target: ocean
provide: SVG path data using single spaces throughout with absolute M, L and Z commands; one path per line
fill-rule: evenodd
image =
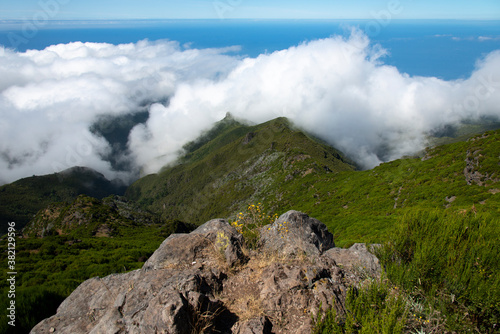
M 182 45 L 194 48 L 217 48 L 237 45 L 241 48 L 235 55 L 243 57 L 254 57 L 264 53 L 270 53 L 312 40 L 338 35 L 348 36 L 351 28 L 356 27 L 364 31 L 370 38 L 373 44 L 379 44 L 389 52 L 382 60 L 385 64 L 396 66 L 399 71 L 414 76 L 432 76 L 447 80 L 466 79 L 474 69 L 476 62 L 490 52 L 500 49 L 500 21 L 415 20 L 393 20 L 388 22 L 373 20 L 156 20 L 137 20 L 133 21 L 53 21 L 40 23 L 4 21 L 0 23 L 0 45 L 23 52 L 29 49 L 43 49 L 49 45 L 76 41 L 109 43 L 113 44 L 132 43 L 145 39 L 152 40 L 166 39 L 178 41 Z

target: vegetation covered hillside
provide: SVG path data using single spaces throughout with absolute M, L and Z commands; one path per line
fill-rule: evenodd
M 186 145 L 186 153 L 176 165 L 167 167 L 159 173 L 142 178 L 127 189 L 126 197 L 136 202 L 145 209 L 158 213 L 162 218 L 177 219 L 200 224 L 214 217 L 228 217 L 246 207 L 249 203 L 263 201 L 268 198 L 279 196 L 283 182 L 311 175 L 316 176 L 335 175 L 344 171 L 354 171 L 354 166 L 340 152 L 297 129 L 286 119 L 280 118 L 259 125 L 251 126 L 242 124 L 228 116 L 197 141 Z
M 451 213 L 483 212 L 491 214 L 496 221 L 500 222 L 500 130 L 495 130 L 473 137 L 466 141 L 430 148 L 426 152 L 422 158 L 401 159 L 380 165 L 372 170 L 340 173 L 336 175 L 310 175 L 289 181 L 283 180 L 280 192 L 272 198 L 268 198 L 269 206 L 286 209 L 292 206 L 322 220 L 334 234 L 339 245 L 346 245 L 361 241 L 368 242 L 379 242 L 386 239 L 386 234 L 399 218 L 414 210 L 435 210 Z
M 199 224 L 215 217 L 234 217 L 249 204 L 261 202 L 272 212 L 281 213 L 291 209 L 303 211 L 323 221 L 335 235 L 337 244 L 347 246 L 355 242 L 381 242 L 395 222 L 409 211 L 434 209 L 449 212 L 491 212 L 495 218 L 500 218 L 500 164 L 500 131 L 492 131 L 473 137 L 468 140 L 427 149 L 422 157 L 401 159 L 383 164 L 371 170 L 357 172 L 352 164 L 337 151 L 292 126 L 286 119 L 278 119 L 256 126 L 246 126 L 228 117 L 197 142 L 186 145 L 187 152 L 177 165 L 167 167 L 158 174 L 146 176 L 127 189 L 126 196 L 142 207 L 157 213 L 164 218 L 174 218 Z
M 139 181 L 128 190 L 127 195 L 137 199 L 141 205 L 167 216 L 172 213 L 172 209 L 190 203 L 188 217 L 202 216 L 206 210 L 215 216 L 239 218 L 240 204 L 261 202 L 268 210 L 279 214 L 291 209 L 303 211 L 325 223 L 334 235 L 336 245 L 346 247 L 358 242 L 384 243 L 378 254 L 385 268 L 388 281 L 380 285 L 371 286 L 364 292 L 353 291 L 351 297 L 353 318 L 342 318 L 338 315 L 326 314 L 327 318 L 318 321 L 317 333 L 360 333 L 377 327 L 382 331 L 384 321 L 394 321 L 394 314 L 398 314 L 405 327 L 399 331 L 390 330 L 386 333 L 465 333 L 469 332 L 498 333 L 500 312 L 500 130 L 495 130 L 473 136 L 466 140 L 429 148 L 419 157 L 405 158 L 383 164 L 371 170 L 356 172 L 339 154 L 336 167 L 325 167 L 320 154 L 309 147 L 292 144 L 291 149 L 274 152 L 278 157 L 270 165 L 266 165 L 273 153 L 269 149 L 255 157 L 244 156 L 238 163 L 225 163 L 231 153 L 254 137 L 247 134 L 231 141 L 208 148 L 220 139 L 219 134 L 199 145 L 189 154 L 202 157 L 194 163 L 188 159 L 181 164 Z M 278 125 L 284 132 L 274 132 L 273 142 L 283 138 L 292 142 L 298 138 L 307 138 L 307 142 L 315 148 L 318 141 L 290 126 L 282 119 L 268 123 Z M 387 318 L 378 309 L 382 310 L 391 296 L 398 296 L 399 304 L 386 310 Z M 366 302 L 376 306 L 375 311 L 366 309 Z M 200 165 L 199 174 L 189 172 Z M 204 175 L 204 178 L 190 178 L 195 175 Z
M 122 184 L 108 180 L 101 174 L 89 168 L 79 167 L 74 167 L 58 173 L 41 176 L 35 176 L 24 178 L 10 184 L 4 185 L 0 187 L 0 234 L 7 233 L 7 222 L 16 222 L 17 228 L 22 228 L 28 223 L 39 210 L 54 202 L 72 202 L 79 194 L 85 194 L 99 199 L 114 194 L 118 195 L 123 193 L 125 188 Z

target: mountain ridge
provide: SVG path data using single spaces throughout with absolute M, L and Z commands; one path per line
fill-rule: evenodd
M 250 202 L 266 196 L 265 194 L 271 183 L 282 182 L 279 178 L 285 173 L 292 175 L 315 173 L 334 173 L 355 169 L 351 162 L 342 155 L 338 150 L 313 140 L 303 132 L 294 128 L 286 118 L 279 118 L 257 125 L 244 125 L 230 118 L 227 118 L 214 127 L 222 129 L 214 138 L 190 149 L 185 156 L 179 159 L 179 163 L 165 168 L 157 174 L 147 176 L 133 183 L 127 190 L 125 196 L 146 209 L 158 213 L 164 218 L 176 218 L 189 221 L 196 217 L 195 223 L 199 224 L 215 216 L 228 216 L 243 208 Z M 221 203 L 211 205 L 216 198 Z
M 412 175 L 404 172 L 418 166 L 422 173 L 428 174 L 423 181 L 428 184 L 436 168 L 420 166 L 442 153 L 448 154 L 443 147 L 456 147 L 453 160 L 439 167 L 455 179 L 455 184 L 463 184 L 457 177 L 467 168 L 466 182 L 469 186 L 484 175 L 493 180 L 498 180 L 498 176 L 491 177 L 495 172 L 495 145 L 481 135 L 477 135 L 468 140 L 428 149 L 418 157 L 408 157 L 385 163 L 371 170 L 351 172 L 357 169 L 354 163 L 320 139 L 302 131 L 285 118 L 279 118 L 260 124 L 250 124 L 236 119 L 229 113 L 195 141 L 184 144 L 183 153 L 176 162 L 165 167 L 156 174 L 148 175 L 138 180 L 127 189 L 125 194 L 128 199 L 137 202 L 141 208 L 159 215 L 161 219 L 185 221 L 200 224 L 215 216 L 233 217 L 250 203 L 263 202 L 271 212 L 294 208 L 313 214 L 321 219 L 333 230 L 337 230 L 336 238 L 343 239 L 346 228 L 353 231 L 359 219 L 372 221 L 380 232 L 384 230 L 400 215 L 403 208 L 418 204 L 404 185 L 394 186 L 398 181 Z M 0 187 L 0 216 L 6 221 L 15 221 L 21 229 L 38 211 L 53 202 L 71 203 L 80 193 L 99 198 L 122 192 L 124 188 L 106 180 L 102 174 L 83 167 L 75 167 L 57 174 L 21 179 L 11 184 Z M 441 182 L 431 197 L 421 194 L 420 203 L 428 203 L 433 200 L 443 202 L 445 208 L 453 208 L 471 196 L 457 196 L 458 193 L 473 193 L 482 200 L 469 201 L 468 207 L 496 209 L 487 198 L 499 188 L 493 187 L 485 192 L 472 188 L 442 192 L 450 186 Z M 491 148 L 486 155 L 487 170 L 483 174 L 476 168 L 485 158 L 485 154 L 476 152 L 475 146 L 482 146 L 485 141 Z M 373 235 L 373 231 L 346 238 L 345 244 L 361 241 L 378 241 L 374 239 L 364 239 L 363 235 Z M 374 178 L 382 172 L 387 185 L 383 185 Z M 89 190 L 89 183 L 101 184 L 96 191 Z M 323 210 L 315 209 L 336 199 Z M 380 186 L 379 194 L 372 194 L 372 189 Z M 488 131 L 496 139 L 498 131 Z M 418 182 L 411 188 L 423 189 Z M 478 137 L 476 145 L 467 145 L 474 140 Z M 366 199 L 359 198 L 359 193 L 365 193 Z M 433 195 L 443 192 L 439 199 Z M 462 159 L 466 164 L 456 163 Z M 442 168 L 453 164 L 453 168 Z M 468 210 L 463 206 L 458 210 Z M 344 191 L 351 188 L 350 194 Z
M 115 194 L 119 195 L 124 193 L 126 187 L 118 180 L 111 181 L 106 179 L 104 175 L 90 168 L 77 166 L 62 171 L 58 173 L 24 178 L 0 187 L 0 233 L 5 233 L 7 229 L 7 222 L 11 221 L 16 222 L 18 229 L 24 227 L 33 217 L 37 212 L 53 202 L 66 202 L 73 201 L 79 194 L 85 194 L 100 199 Z
M 318 217 L 333 231 L 340 245 L 348 246 L 356 242 L 380 242 L 389 227 L 407 212 L 416 208 L 463 211 L 473 210 L 498 212 L 500 207 L 498 198 L 494 196 L 498 188 L 499 129 L 473 136 L 466 140 L 428 148 L 419 156 L 403 158 L 382 164 L 370 170 L 360 171 L 338 151 L 328 146 L 296 128 L 288 120 L 280 118 L 258 125 L 244 125 L 229 118 L 218 125 L 224 129 L 221 133 L 213 132 L 203 143 L 187 153 L 187 159 L 180 158 L 181 163 L 167 167 L 159 173 L 139 180 L 128 188 L 126 195 L 129 199 L 134 200 L 143 208 L 159 214 L 164 218 L 179 218 L 199 224 L 214 217 L 234 217 L 249 204 L 262 202 L 270 212 L 282 212 L 288 209 L 296 209 Z M 484 188 L 471 181 L 482 177 Z

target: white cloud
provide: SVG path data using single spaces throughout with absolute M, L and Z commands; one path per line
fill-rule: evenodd
M 458 42 L 463 41 L 476 41 L 481 42 L 496 41 L 500 40 L 500 36 L 477 36 L 460 37 L 449 35 L 435 35 L 435 37 L 451 37 L 451 39 Z
M 3 155 L 0 159 L 1 180 L 10 181 L 23 176 L 53 172 L 54 161 L 66 166 L 70 161 L 71 151 L 84 158 L 82 164 L 98 169 L 109 177 L 125 175 L 112 171 L 110 164 L 101 160 L 100 154 L 110 149 L 108 143 L 87 131 L 90 125 L 100 114 L 125 114 L 138 110 L 144 102 L 163 101 L 169 97 L 169 103 L 154 103 L 149 107 L 150 117 L 146 124 L 136 126 L 130 134 L 130 158 L 146 172 L 154 172 L 176 157 L 183 144 L 193 139 L 228 112 L 254 122 L 262 122 L 283 115 L 306 129 L 322 137 L 367 167 L 413 153 L 425 147 L 426 132 L 463 119 L 500 115 L 500 52 L 493 52 L 477 63 L 475 71 L 468 80 L 446 81 L 430 77 L 411 77 L 382 62 L 385 52 L 381 47 L 371 45 L 367 37 L 355 30 L 350 38 L 335 37 L 314 41 L 254 58 L 241 59 L 223 54 L 234 49 L 183 49 L 174 42 L 164 41 L 119 45 L 80 43 L 53 46 L 41 51 L 29 51 L 23 54 L 6 51 L 0 64 L 0 125 Z
M 137 133 L 142 139 L 147 128 L 149 136 L 147 140 L 132 140 L 136 153 L 139 147 L 149 147 L 149 158 L 158 156 L 158 152 L 168 152 L 164 160 L 151 164 L 148 172 L 152 172 L 173 156 L 185 138 L 179 133 L 185 133 L 192 139 L 203 126 L 223 116 L 226 111 L 255 122 L 261 122 L 280 116 L 285 116 L 328 141 L 353 157 L 364 167 L 372 167 L 383 161 L 390 160 L 415 152 L 425 147 L 426 133 L 450 123 L 455 123 L 465 118 L 477 118 L 481 116 L 500 116 L 500 110 L 495 106 L 500 97 L 500 53 L 493 53 L 477 64 L 477 70 L 468 81 L 445 81 L 431 77 L 412 77 L 400 72 L 394 67 L 383 65 L 380 58 L 384 53 L 379 48 L 370 46 L 366 37 L 355 31 L 349 40 L 338 37 L 315 41 L 252 59 L 245 59 L 222 81 L 201 81 L 178 88 L 168 107 L 154 107 L 148 126 Z M 140 151 L 138 159 L 146 161 L 144 151 Z M 195 119 L 204 119 L 199 124 Z
M 125 178 L 127 173 L 113 171 L 109 163 L 100 157 L 110 150 L 109 143 L 89 132 L 89 128 L 99 115 L 122 115 L 139 111 L 144 103 L 164 100 L 174 94 L 178 85 L 202 78 L 213 79 L 225 74 L 237 65 L 238 59 L 223 54 L 233 49 L 207 50 L 182 49 L 176 42 L 166 41 L 151 42 L 143 41 L 133 44 L 116 45 L 95 43 L 75 43 L 55 45 L 40 51 L 31 50 L 21 54 L 6 49 L 0 60 L 0 182 L 10 182 L 22 177 L 51 173 L 76 165 L 84 165 L 97 169 L 110 178 L 118 177 Z
M 478 39 L 478 41 L 482 42 L 489 41 L 496 41 L 500 40 L 500 36 L 479 36 Z

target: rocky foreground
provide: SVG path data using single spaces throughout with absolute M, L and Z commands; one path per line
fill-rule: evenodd
M 242 235 L 225 220 L 219 219 L 211 220 L 189 234 L 174 234 L 166 239 L 140 270 L 86 280 L 60 305 L 56 315 L 44 320 L 32 329 L 31 333 L 183 333 L 238 333 L 242 334 L 285 333 L 310 333 L 312 324 L 312 315 L 316 315 L 320 307 L 325 309 L 334 305 L 339 312 L 343 312 L 343 304 L 348 286 L 357 285 L 365 279 L 379 275 L 380 267 L 377 258 L 368 251 L 365 245 L 357 244 L 348 249 L 335 248 L 333 237 L 323 223 L 300 212 L 288 211 L 272 224 L 261 228 L 259 250 L 249 250 Z

